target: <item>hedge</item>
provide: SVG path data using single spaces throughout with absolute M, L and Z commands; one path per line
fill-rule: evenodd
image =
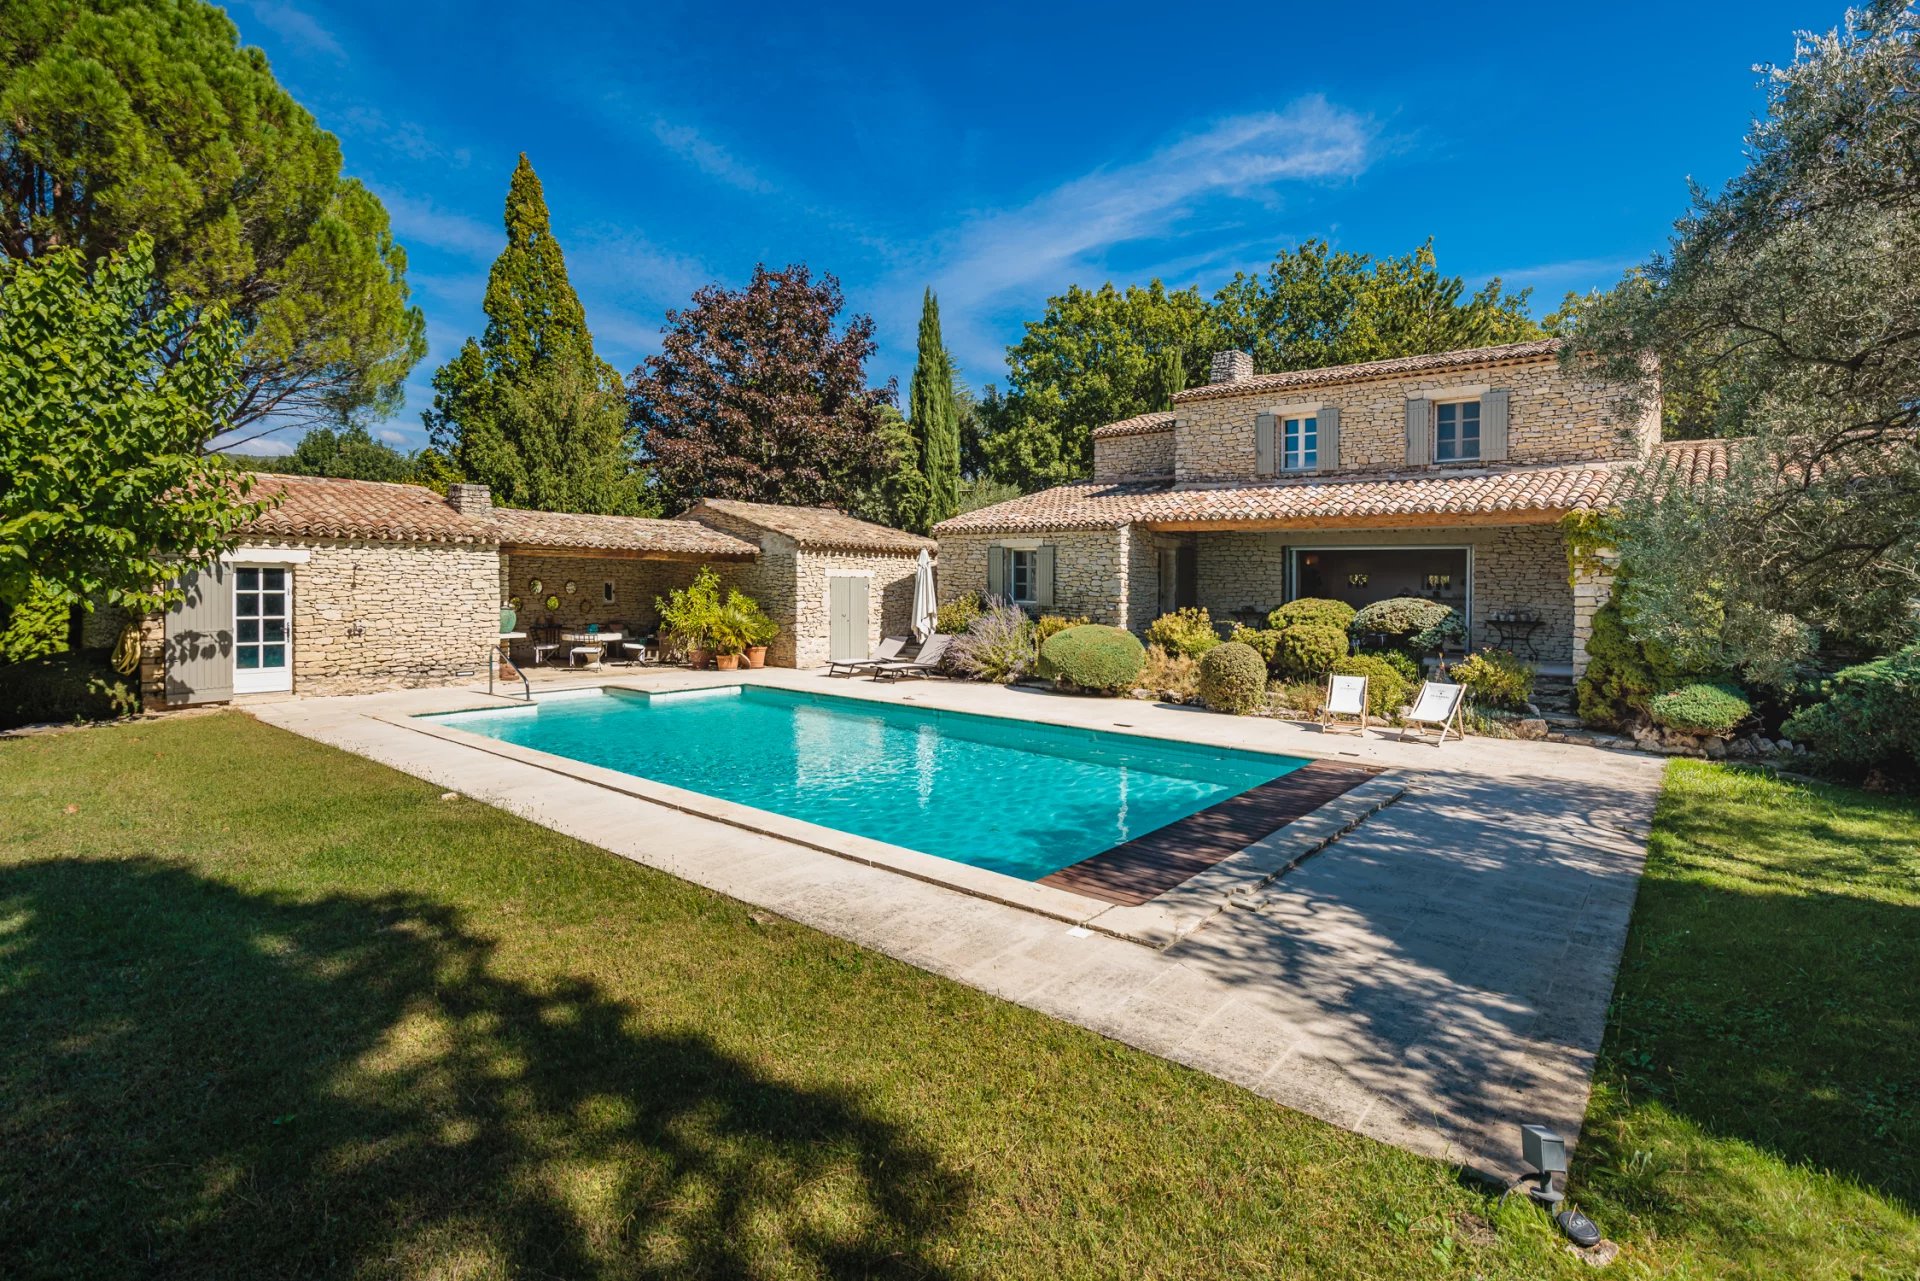
M 1323 678 L 1336 662 L 1348 653 L 1349 645 L 1347 633 L 1337 628 L 1316 624 L 1303 623 L 1290 626 L 1279 632 L 1273 663 L 1278 674 L 1284 679 L 1300 681 Z
M 43 723 L 76 723 L 116 719 L 134 714 L 141 710 L 136 686 L 103 663 L 80 655 L 61 654 L 0 666 L 0 729 Z
M 1696 683 L 1682 686 L 1653 698 L 1649 705 L 1649 714 L 1656 724 L 1684 733 L 1714 735 L 1726 735 L 1752 714 L 1752 706 L 1738 689 L 1722 683 Z
M 1346 603 L 1331 599 L 1310 597 L 1295 600 L 1273 610 L 1268 617 L 1268 627 L 1278 630 L 1298 625 L 1328 626 L 1346 631 L 1356 617 L 1356 610 Z
M 1381 719 L 1392 719 L 1409 700 L 1411 685 L 1390 660 L 1378 655 L 1353 655 L 1338 660 L 1331 669 L 1333 674 L 1364 676 L 1368 678 L 1367 703 L 1369 715 Z
M 1782 731 L 1790 740 L 1807 744 L 1818 764 L 1831 772 L 1857 777 L 1876 771 L 1909 787 L 1920 786 L 1920 645 L 1913 645 L 1877 660 L 1843 669 L 1830 680 L 1826 700 L 1797 712 L 1786 720 Z

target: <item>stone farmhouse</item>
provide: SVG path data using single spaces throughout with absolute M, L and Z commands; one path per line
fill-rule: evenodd
M 1571 678 L 1583 670 L 1592 613 L 1605 603 L 1610 586 L 1603 571 L 1571 574 L 1560 522 L 1571 511 L 1608 507 L 1639 463 L 1651 457 L 1685 477 L 1716 465 L 1718 444 L 1661 442 L 1658 401 L 1628 416 L 1621 389 L 1562 365 L 1555 339 L 1257 376 L 1243 351 L 1216 354 L 1209 383 L 1175 394 L 1172 411 L 1146 414 L 1094 430 L 1094 477 L 961 515 L 938 526 L 942 601 L 970 592 L 1139 631 L 1163 612 L 1205 606 L 1217 622 L 1262 620 L 1276 606 L 1302 596 L 1337 598 L 1357 606 L 1395 596 L 1424 596 L 1456 607 L 1468 622 L 1468 645 L 1510 648 L 1548 674 Z
M 833 658 L 865 657 L 882 635 L 907 631 L 916 559 L 933 541 L 827 510 L 711 499 L 670 520 L 496 509 L 485 486 L 454 485 L 445 497 L 419 486 L 258 473 L 255 493 L 277 495 L 279 503 L 254 521 L 233 553 L 185 577 L 187 600 L 143 621 L 142 697 L 151 708 L 222 702 L 249 695 L 335 695 L 464 681 L 483 674 L 499 645 L 502 605 L 514 608 L 527 639 L 511 643 L 516 662 L 531 663 L 533 639 L 543 631 L 618 630 L 630 638 L 657 628 L 656 598 L 689 582 L 702 564 L 758 600 L 781 629 L 767 656 L 775 666 L 817 666 Z

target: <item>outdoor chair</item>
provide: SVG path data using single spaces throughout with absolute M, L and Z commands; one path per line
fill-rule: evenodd
M 1457 738 L 1464 738 L 1462 711 L 1464 688 L 1460 685 L 1427 680 L 1423 682 L 1414 706 L 1406 718 L 1408 724 L 1401 732 L 1401 739 L 1405 739 L 1410 730 L 1423 739 L 1426 728 L 1437 729 L 1436 747 L 1445 742 L 1450 729 Z
M 869 669 L 875 680 L 892 680 L 907 676 L 926 676 L 938 671 L 946 650 L 952 638 L 944 634 L 936 634 L 928 639 L 912 659 L 879 662 Z
M 1363 733 L 1367 727 L 1368 717 L 1367 706 L 1368 678 L 1362 675 L 1338 675 L 1330 674 L 1318 722 L 1326 730 L 1341 728 Z M 1357 718 L 1357 722 L 1338 718 Z
M 535 666 L 541 665 L 560 648 L 559 627 L 550 625 L 538 625 L 531 628 L 533 660 Z
M 849 677 L 875 665 L 898 660 L 899 656 L 910 640 L 905 636 L 890 636 L 883 639 L 874 655 L 866 659 L 854 660 L 833 660 L 828 663 L 828 676 L 845 675 Z

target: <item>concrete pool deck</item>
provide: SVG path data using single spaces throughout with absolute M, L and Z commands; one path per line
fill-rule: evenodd
M 1634 895 L 1663 761 L 1575 745 L 1474 739 L 1442 746 L 1321 733 L 1309 726 L 1163 705 L 938 681 L 886 684 L 782 670 L 730 673 L 631 668 L 539 685 L 538 691 L 608 684 L 653 691 L 748 682 L 1382 767 L 1388 772 L 1348 794 L 1350 809 L 1307 816 L 1288 848 L 1266 851 L 1262 885 L 1243 856 L 1142 907 L 1120 907 L 1060 891 L 1050 907 L 1008 902 L 947 877 L 944 885 L 851 848 L 836 850 L 702 816 L 702 797 L 681 808 L 577 770 L 478 748 L 464 735 L 420 732 L 407 716 L 507 703 L 467 688 L 252 704 L 262 720 L 379 761 L 682 878 L 1225 1079 L 1326 1121 L 1414 1151 L 1501 1174 L 1517 1169 L 1515 1126 L 1537 1120 L 1576 1138 Z

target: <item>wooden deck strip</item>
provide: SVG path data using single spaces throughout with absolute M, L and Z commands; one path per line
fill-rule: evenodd
M 1144 903 L 1381 773 L 1379 768 L 1314 761 L 1297 770 L 1039 879 L 1038 884 L 1053 886 L 1119 905 L 1133 906 Z

